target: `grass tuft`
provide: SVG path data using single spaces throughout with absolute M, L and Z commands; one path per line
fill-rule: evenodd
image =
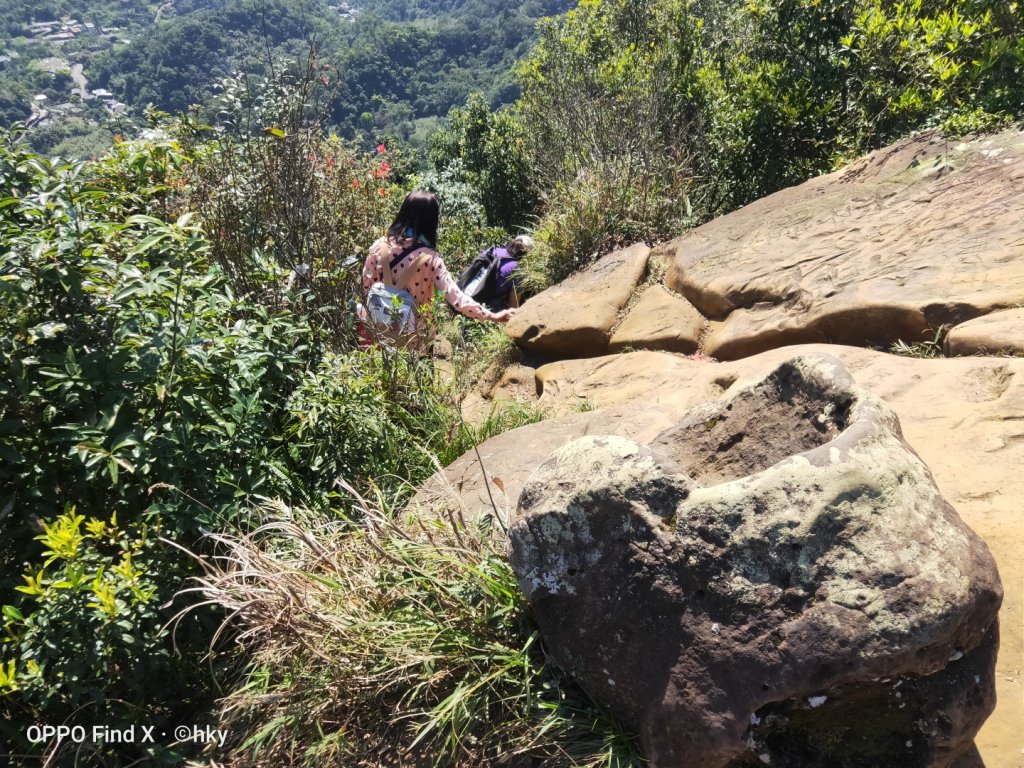
M 920 342 L 908 343 L 902 340 L 898 340 L 889 347 L 889 352 L 896 355 L 919 358 L 939 358 L 944 356 L 943 347 L 945 338 L 951 327 L 944 324 L 935 329 L 933 338 Z
M 573 683 L 547 662 L 538 633 L 495 530 L 471 528 L 458 519 L 423 521 L 412 531 L 399 526 L 381 506 L 359 498 L 359 525 L 344 521 L 314 528 L 300 522 L 310 516 L 277 508 L 279 519 L 247 535 L 213 537 L 221 555 L 208 562 L 197 590 L 231 616 L 222 629 L 251 652 L 244 674 L 221 704 L 219 726 L 231 732 L 229 765 L 453 766 L 520 765 L 619 767 L 642 765 L 635 743 Z

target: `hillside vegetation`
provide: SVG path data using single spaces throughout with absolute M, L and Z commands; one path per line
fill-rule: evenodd
M 519 94 L 510 72 L 535 39 L 534 23 L 540 16 L 561 13 L 570 7 L 568 0 L 537 0 L 523 4 L 500 0 L 416 4 L 325 0 L 191 0 L 173 3 L 125 3 L 102 0 L 69 1 L 0 9 L 0 36 L 5 37 L 6 61 L 0 61 L 0 125 L 31 118 L 33 105 L 50 110 L 30 135 L 36 149 L 80 156 L 94 151 L 115 134 L 130 134 L 147 104 L 171 113 L 209 102 L 223 79 L 241 72 L 258 80 L 281 63 L 314 50 L 320 61 L 332 65 L 329 76 L 335 87 L 329 116 L 332 129 L 349 137 L 363 131 L 374 142 L 390 134 L 422 142 L 441 116 L 476 90 L 485 90 L 492 107 L 510 103 Z M 112 96 L 76 95 L 71 70 L 82 65 L 89 90 L 102 89 Z M 36 94 L 48 97 L 41 106 L 34 101 Z M 59 23 L 50 29 L 38 26 L 52 20 Z
M 655 241 L 834 167 L 917 129 L 940 126 L 953 134 L 988 129 L 1020 116 L 1024 102 L 1024 42 L 1024 6 L 991 1 L 784 0 L 780 2 L 713 2 L 709 0 L 583 0 L 566 18 L 542 22 L 540 43 L 517 71 L 523 92 L 511 110 L 493 112 L 477 100 L 452 116 L 450 133 L 435 137 L 431 158 L 443 167 L 455 160 L 490 200 L 489 213 L 500 220 L 527 221 L 536 200 L 545 200 L 537 230 L 541 243 L 535 268 L 538 285 L 560 278 L 616 244 L 641 240 Z
M 473 372 L 494 355 L 513 355 L 499 333 L 472 326 L 463 335 L 441 306 L 427 314 L 457 350 L 442 367 L 428 356 L 358 346 L 353 309 L 362 257 L 409 189 L 429 185 L 443 199 L 441 250 L 454 271 L 482 248 L 526 227 L 539 241 L 528 268 L 534 286 L 543 288 L 625 241 L 660 240 L 919 128 L 940 125 L 952 134 L 1019 120 L 1024 104 L 1024 21 L 1019 3 L 985 2 L 583 0 L 569 15 L 544 22 L 509 91 L 465 95 L 480 86 L 466 61 L 501 69 L 526 49 L 528 19 L 558 10 L 555 4 L 528 3 L 518 12 L 480 3 L 378 2 L 329 35 L 350 63 L 318 57 L 297 68 L 277 64 L 263 79 L 228 78 L 206 54 L 219 49 L 266 63 L 252 25 L 227 10 L 196 2 L 126 47 L 97 54 L 111 88 L 159 88 L 209 101 L 205 110 L 176 118 L 150 111 L 146 133 L 125 133 L 95 161 L 52 160 L 10 130 L 0 140 L 0 594 L 0 720 L 6 763 L 31 765 L 46 753 L 62 764 L 181 764 L 187 757 L 230 765 L 378 765 L 419 759 L 464 766 L 534 759 L 546 765 L 636 765 L 633 742 L 548 663 L 494 534 L 449 518 L 409 531 L 393 522 L 415 485 L 492 433 L 541 417 L 527 408 L 494 415 L 478 428 L 465 425 L 456 405 Z M 36 741 L 25 730 L 32 723 L 123 726 L 216 723 L 231 730 L 225 745 L 161 739 L 154 744 Z M 373 146 L 330 135 L 338 119 L 384 131 L 452 106 L 424 161 L 398 139 Z M 297 41 L 281 3 L 281 51 Z M 199 80 L 209 74 L 226 77 L 215 94 Z M 288 279 L 299 264 L 310 264 L 308 279 Z M 431 22 L 443 10 L 465 24 Z M 169 50 L 189 52 L 164 69 Z M 337 12 L 307 4 L 306 14 Z

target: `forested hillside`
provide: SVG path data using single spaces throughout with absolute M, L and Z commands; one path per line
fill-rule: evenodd
M 371 139 L 392 134 L 422 142 L 444 114 L 476 90 L 484 91 L 493 107 L 513 101 L 518 93 L 510 72 L 535 38 L 535 23 L 540 16 L 564 12 L 572 4 L 566 0 L 546 0 L 522 4 L 499 0 L 478 0 L 468 3 L 339 2 L 323 0 L 186 0 L 174 3 L 129 3 L 83 0 L 79 2 L 52 2 L 0 10 L 4 54 L 0 58 L 0 122 L 33 121 L 32 141 L 37 148 L 49 151 L 59 146 L 64 154 L 80 155 L 104 146 L 114 134 L 133 132 L 146 105 L 174 113 L 208 101 L 220 80 L 238 72 L 258 78 L 283 61 L 294 61 L 314 51 L 318 60 L 333 65 L 334 90 L 330 118 L 333 129 L 349 137 L 362 130 Z M 87 80 L 86 94 L 78 94 L 80 76 Z

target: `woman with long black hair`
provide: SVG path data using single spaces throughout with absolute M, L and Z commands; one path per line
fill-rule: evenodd
M 365 293 L 379 282 L 411 293 L 417 307 L 431 304 L 436 291 L 440 291 L 455 310 L 470 318 L 505 323 L 515 314 L 515 308 L 493 312 L 466 295 L 457 285 L 436 248 L 439 213 L 439 204 L 435 195 L 429 191 L 417 190 L 407 195 L 386 234 L 371 245 L 363 270 L 362 285 Z

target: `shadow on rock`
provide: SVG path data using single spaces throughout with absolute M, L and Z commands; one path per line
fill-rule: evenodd
M 897 418 L 883 401 L 856 387 L 838 360 L 823 356 L 790 359 L 762 380 L 728 398 L 693 410 L 646 447 L 618 436 L 588 436 L 566 444 L 539 467 L 524 488 L 509 539 L 512 561 L 553 658 L 596 698 L 641 733 L 646 754 L 656 768 L 775 765 L 811 768 L 947 767 L 971 749 L 974 736 L 994 707 L 994 672 L 1002 589 L 991 553 L 940 494 L 929 471 L 903 439 Z

